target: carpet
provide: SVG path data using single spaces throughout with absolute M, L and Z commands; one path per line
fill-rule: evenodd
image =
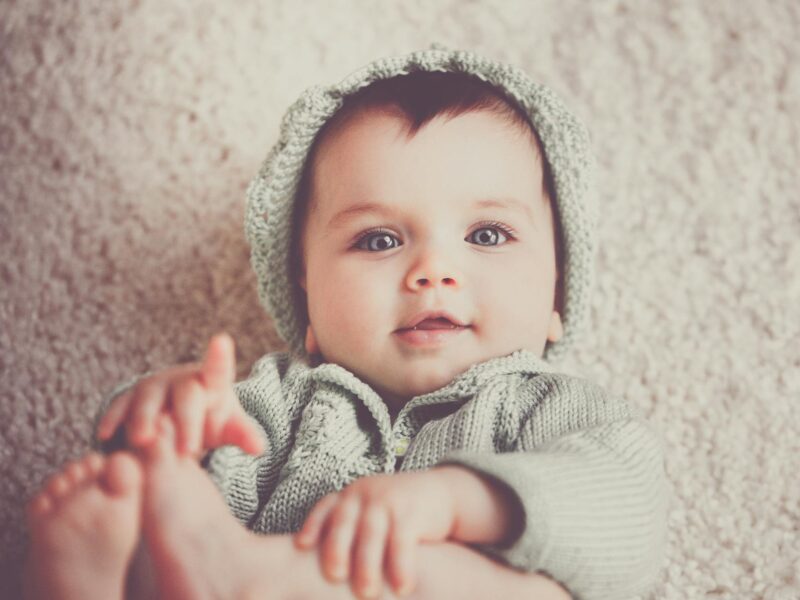
M 239 378 L 264 353 L 284 348 L 258 301 L 242 225 L 245 188 L 276 139 L 283 111 L 308 86 L 336 81 L 373 59 L 428 47 L 432 41 L 473 50 L 519 66 L 557 91 L 591 128 L 598 161 L 599 245 L 590 334 L 564 367 L 595 381 L 641 408 L 663 437 L 671 492 L 669 554 L 653 598 L 800 599 L 800 130 L 800 5 L 795 0 L 706 2 L 699 0 L 404 1 L 375 4 L 364 0 L 332 2 L 147 0 L 66 2 L 4 0 L 0 13 L 0 597 L 17 597 L 19 565 L 26 549 L 23 504 L 56 468 L 87 451 L 93 417 L 102 396 L 120 381 L 148 370 L 199 358 L 211 334 L 226 329 L 236 340 Z

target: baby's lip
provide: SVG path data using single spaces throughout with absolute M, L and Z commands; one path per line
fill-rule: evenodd
M 469 326 L 453 315 L 446 311 L 440 310 L 429 310 L 417 314 L 407 321 L 405 325 L 397 330 L 400 331 L 408 329 L 413 329 L 419 325 L 424 321 L 430 320 L 443 319 L 451 324 L 451 328 L 460 327 L 469 327 Z M 443 321 L 442 325 L 446 325 Z

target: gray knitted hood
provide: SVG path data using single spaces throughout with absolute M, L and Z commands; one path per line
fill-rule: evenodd
M 318 131 L 340 108 L 345 97 L 377 80 L 386 79 L 418 70 L 462 72 L 474 75 L 502 90 L 516 100 L 529 117 L 540 138 L 553 177 L 556 207 L 554 217 L 560 220 L 563 250 L 564 303 L 562 317 L 564 335 L 557 343 L 547 342 L 543 357 L 550 362 L 559 359 L 576 341 L 586 326 L 593 276 L 596 211 L 593 180 L 594 165 L 588 132 L 551 90 L 533 81 L 520 69 L 465 51 L 449 49 L 434 43 L 429 49 L 400 56 L 379 59 L 355 71 L 335 85 L 310 87 L 290 106 L 281 123 L 279 138 L 247 189 L 245 232 L 251 248 L 251 263 L 257 276 L 259 299 L 273 318 L 277 331 L 295 356 L 308 360 L 304 345 L 308 318 L 299 284 L 291 279 L 292 222 L 296 195 L 305 162 Z

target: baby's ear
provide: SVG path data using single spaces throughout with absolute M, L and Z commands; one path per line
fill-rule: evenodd
M 306 351 L 309 355 L 313 355 L 319 353 L 319 348 L 310 323 L 307 327 L 305 342 L 305 347 Z
M 560 313 L 556 310 L 554 310 L 551 315 L 547 337 L 548 341 L 553 342 L 559 341 L 563 336 L 563 325 L 561 320 Z

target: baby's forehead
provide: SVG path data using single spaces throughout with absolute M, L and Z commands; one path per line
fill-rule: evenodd
M 322 131 L 312 155 L 310 181 L 311 209 L 315 211 L 325 206 L 328 210 L 345 201 L 325 202 L 330 195 L 347 197 L 349 204 L 355 189 L 360 195 L 365 189 L 398 192 L 412 191 L 422 175 L 428 177 L 428 191 L 444 184 L 456 190 L 460 185 L 477 200 L 481 196 L 488 198 L 496 196 L 528 198 L 532 204 L 540 191 L 549 196 L 544 184 L 543 164 L 535 136 L 529 126 L 520 124 L 490 110 L 472 110 L 453 115 L 444 114 L 417 125 L 402 111 L 372 108 L 355 111 L 340 120 L 334 120 L 331 128 Z
M 386 107 L 360 107 L 340 119 L 333 118 L 321 131 L 315 143 L 309 164 L 315 176 L 320 176 L 318 165 L 322 159 L 330 159 L 335 145 L 336 156 L 352 163 L 356 159 L 352 153 L 341 153 L 341 146 L 358 135 L 363 139 L 392 139 L 401 143 L 409 144 L 422 134 L 427 140 L 452 137 L 443 127 L 457 120 L 481 121 L 481 127 L 470 129 L 469 135 L 458 140 L 458 145 L 466 147 L 475 146 L 490 138 L 492 142 L 506 148 L 524 146 L 527 152 L 532 151 L 530 164 L 533 170 L 540 173 L 544 164 L 542 149 L 536 134 L 530 125 L 511 120 L 508 116 L 486 109 L 475 109 L 453 114 L 438 114 L 422 122 L 415 122 L 398 108 Z M 528 144 L 519 144 L 522 139 Z M 371 158 L 367 152 L 367 161 Z

